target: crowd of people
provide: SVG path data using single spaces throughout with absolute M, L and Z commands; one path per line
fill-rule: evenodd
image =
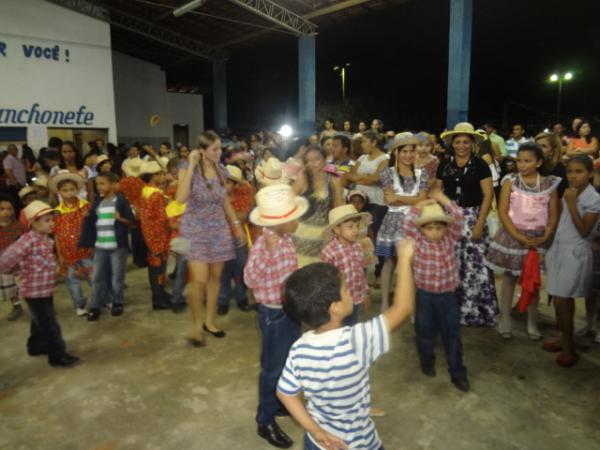
M 26 145 L 9 145 L 2 157 L 0 208 L 0 295 L 13 306 L 6 319 L 13 321 L 22 316 L 24 299 L 32 322 L 27 347 L 30 356 L 46 355 L 51 366 L 71 367 L 81 360 L 67 352 L 52 301 L 56 275 L 63 277 L 76 314 L 96 322 L 104 313 L 122 317 L 128 305 L 125 290 L 127 259 L 148 270 L 152 310 L 188 311 L 191 317 L 190 347 L 204 348 L 207 336 L 226 338 L 217 316 L 227 314 L 232 296 L 241 312 L 257 311 L 262 344 L 257 415 L 258 435 L 276 447 L 290 448 L 293 440 L 277 425 L 276 416 L 289 413 L 306 429 L 305 449 L 384 448 L 372 422 L 368 367 L 389 348 L 389 333 L 407 319 L 414 323 L 420 368 L 425 376 L 436 376 L 434 345 L 441 334 L 451 382 L 463 393 L 470 390 L 460 334 L 461 326 L 496 327 L 500 339 L 513 339 L 512 315 L 517 284 L 520 291 L 516 309 L 527 314 L 526 332 L 530 339 L 543 341 L 542 350 L 558 354 L 556 364 L 570 368 L 578 362 L 574 335 L 600 337 L 596 331 L 597 297 L 600 292 L 600 242 L 599 145 L 588 120 L 576 117 L 568 134 L 559 122 L 529 138 L 522 124 L 515 124 L 506 141 L 489 121 L 479 129 L 463 122 L 437 136 L 427 132 L 385 130 L 382 120 L 359 123 L 355 131 L 348 120 L 338 132 L 333 120 L 326 120 L 321 134 L 290 138 L 266 131 L 251 134 L 248 139 L 206 131 L 199 136 L 193 148 L 164 142 L 157 151 L 150 144 L 113 145 L 98 141 L 88 143 L 85 155 L 75 143 L 54 138 L 37 155 Z M 554 305 L 560 340 L 545 340 L 539 328 L 538 307 L 543 286 Z M 574 331 L 575 298 L 586 298 L 585 328 Z M 358 319 L 377 299 L 381 314 L 364 323 Z M 166 273 L 169 257 L 176 262 L 172 274 Z M 313 330 L 302 334 L 302 322 Z M 502 280 L 497 292 L 495 274 Z

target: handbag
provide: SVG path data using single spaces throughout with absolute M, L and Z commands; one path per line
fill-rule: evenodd
M 488 233 L 489 237 L 493 239 L 496 235 L 501 226 L 501 225 L 497 210 L 496 200 L 494 199 L 492 203 L 492 208 L 488 215 L 486 219 L 486 223 L 488 228 Z

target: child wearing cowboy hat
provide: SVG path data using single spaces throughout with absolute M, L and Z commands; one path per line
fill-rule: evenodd
M 292 238 L 300 219 L 308 209 L 309 205 L 307 199 L 295 195 L 291 187 L 283 184 L 264 187 L 256 195 L 257 207 L 250 213 L 250 221 L 258 226 L 264 227 L 263 233 L 255 242 L 250 252 L 244 272 L 245 282 L 252 290 L 258 306 L 258 317 L 262 340 L 261 368 L 259 380 L 259 403 L 256 418 L 259 436 L 265 439 L 272 445 L 282 448 L 289 448 L 294 444 L 287 434 L 280 429 L 275 420 L 277 414 L 285 411 L 278 401 L 276 395 L 277 382 L 284 366 L 290 346 L 301 336 L 300 324 L 288 318 L 282 308 L 282 291 L 284 282 L 298 267 L 296 251 Z
M 60 269 L 66 277 L 66 285 L 72 300 L 77 316 L 83 316 L 87 314 L 85 307 L 87 302 L 82 289 L 82 280 L 86 280 L 91 287 L 91 273 L 93 265 L 92 254 L 92 249 L 79 247 L 78 243 L 81 236 L 84 221 L 89 212 L 91 206 L 86 200 L 79 198 L 78 194 L 86 183 L 78 173 L 64 172 L 53 177 L 48 184 L 49 190 L 61 200 L 55 210 L 58 214 L 55 219 L 54 234 L 56 241 L 56 248 Z
M 369 291 L 365 271 L 365 259 L 363 255 L 363 249 L 360 242 L 360 230 L 366 228 L 372 219 L 369 213 L 359 213 L 353 205 L 349 204 L 334 208 L 329 213 L 329 225 L 323 232 L 324 240 L 331 240 L 322 250 L 320 256 L 321 261 L 334 265 L 343 276 L 345 285 L 352 297 L 354 308 L 352 314 L 344 319 L 344 325 L 351 326 L 357 324 L 362 304 L 369 301 Z
M 430 198 L 413 206 L 405 219 L 404 226 L 405 237 L 416 240 L 416 249 L 413 267 L 416 290 L 415 328 L 418 352 L 422 371 L 427 376 L 435 377 L 435 355 L 434 351 L 437 335 L 441 333 L 452 383 L 461 391 L 466 392 L 470 389 L 466 368 L 463 362 L 463 352 L 460 334 L 460 311 L 455 291 L 459 285 L 459 262 L 455 255 L 455 244 L 460 239 L 464 217 L 461 209 L 440 190 L 435 190 L 430 194 Z
M 141 179 L 145 183 L 139 203 L 139 216 L 141 229 L 144 240 L 148 248 L 148 271 L 152 296 L 152 304 L 154 310 L 172 309 L 171 296 L 165 291 L 166 269 L 170 243 L 170 226 L 166 211 L 168 200 L 162 189 L 165 185 L 166 177 L 166 168 L 156 161 L 147 161 L 141 165 Z
M 255 178 L 260 186 L 269 186 L 277 184 L 287 184 L 288 181 L 281 162 L 276 157 L 271 157 L 267 160 L 263 160 L 255 169 Z
M 0 274 L 11 273 L 14 268 L 19 266 L 21 270 L 20 283 L 20 293 L 25 299 L 31 314 L 31 333 L 27 343 L 28 352 L 29 356 L 47 355 L 49 365 L 56 367 L 70 367 L 79 362 L 79 358 L 68 354 L 56 316 L 53 304 L 53 294 L 55 282 L 56 262 L 54 251 L 54 244 L 50 236 L 54 227 L 53 209 L 46 203 L 35 200 L 24 209 L 30 230 L 24 234 L 4 251 L 0 260 Z

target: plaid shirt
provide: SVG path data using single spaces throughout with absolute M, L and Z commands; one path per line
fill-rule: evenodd
M 32 299 L 51 296 L 54 289 L 56 262 L 54 251 L 54 244 L 52 240 L 41 235 L 33 231 L 29 231 L 21 236 L 15 243 L 10 246 L 1 254 L 0 261 L 0 273 L 8 273 L 18 265 L 21 269 L 20 284 L 20 295 L 26 299 Z
M 266 238 L 274 232 L 265 228 L 262 235 L 256 240 L 250 252 L 244 271 L 244 280 L 247 286 L 251 288 L 257 303 L 278 307 L 282 304 L 283 290 L 284 283 L 288 276 L 296 270 L 298 266 L 296 253 L 291 234 L 287 234 L 281 238 L 274 251 L 269 252 L 266 247 Z
M 7 248 L 13 243 L 18 240 L 21 235 L 25 232 L 26 228 L 19 221 L 15 221 L 5 226 L 0 226 L 0 253 Z
M 364 271 L 364 263 L 362 247 L 359 241 L 355 241 L 352 245 L 346 245 L 340 242 L 336 236 L 331 242 L 324 247 L 320 255 L 321 261 L 334 265 L 340 272 L 343 276 L 344 282 L 353 299 L 353 304 L 359 304 L 364 302 L 368 295 L 368 287 L 366 277 Z
M 460 239 L 464 218 L 462 210 L 453 202 L 445 208 L 454 220 L 453 224 L 449 225 L 442 240 L 438 242 L 428 241 L 413 222 L 420 214 L 419 210 L 413 207 L 405 219 L 404 224 L 405 237 L 416 240 L 416 249 L 413 266 L 415 284 L 417 288 L 429 292 L 437 293 L 454 292 L 459 283 L 459 260 L 455 252 L 456 242 Z

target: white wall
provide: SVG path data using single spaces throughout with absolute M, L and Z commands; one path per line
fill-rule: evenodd
M 27 127 L 30 143 L 39 148 L 39 143 L 43 143 L 46 127 L 71 128 L 108 128 L 109 140 L 115 141 L 117 136 L 116 128 L 109 24 L 77 13 L 42 0 L 0 0 L 0 126 Z M 38 46 L 39 58 L 34 53 L 27 57 L 25 50 Z
M 198 134 L 202 131 L 204 125 L 202 96 L 190 94 L 177 94 L 167 92 L 166 77 L 164 72 L 157 65 L 117 52 L 113 52 L 113 63 L 116 115 L 119 128 L 118 141 L 129 144 L 135 141 L 148 142 L 156 145 L 165 140 L 173 143 L 173 124 L 188 125 L 190 144 L 194 143 Z M 150 119 L 154 115 L 160 116 L 160 123 L 154 127 L 150 127 Z

